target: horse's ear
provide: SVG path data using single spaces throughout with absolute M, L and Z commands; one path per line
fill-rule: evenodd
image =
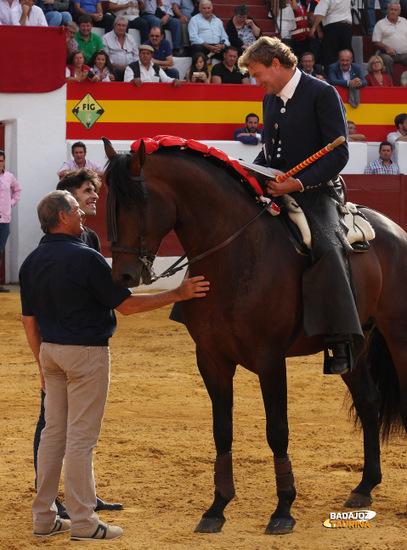
M 129 170 L 132 175 L 139 175 L 144 164 L 146 155 L 146 149 L 145 144 L 143 140 L 141 140 L 137 151 L 133 153 L 130 163 Z
M 107 138 L 103 137 L 101 138 L 102 140 L 103 141 L 106 155 L 107 156 L 109 160 L 115 155 L 117 154 L 111 143 Z

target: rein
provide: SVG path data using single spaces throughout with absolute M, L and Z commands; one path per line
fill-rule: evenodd
M 146 180 L 142 169 L 139 176 L 132 176 L 131 180 L 141 184 L 143 195 L 143 207 L 140 222 L 140 247 L 125 247 L 113 244 L 117 241 L 117 235 L 116 202 L 110 193 L 110 198 L 108 210 L 108 226 L 110 229 L 109 234 L 112 244 L 109 251 L 137 255 L 148 271 L 150 275 L 150 281 L 144 284 L 148 285 L 153 283 L 162 278 L 169 277 L 186 267 L 188 267 L 194 263 L 221 249 L 229 244 L 243 232 L 246 228 L 260 217 L 267 209 L 268 203 L 261 202 L 262 209 L 250 220 L 222 242 L 208 250 L 187 261 L 181 265 L 177 265 L 185 260 L 186 254 L 181 257 L 162 273 L 157 276 L 154 271 L 153 265 L 156 255 L 147 250 L 146 245 L 146 233 L 145 220 L 147 216 L 147 199 Z

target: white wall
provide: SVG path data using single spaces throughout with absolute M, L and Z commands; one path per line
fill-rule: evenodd
M 0 122 L 5 123 L 5 141 L 6 169 L 14 174 L 22 188 L 21 201 L 12 209 L 11 232 L 6 248 L 6 283 L 17 282 L 19 267 L 25 258 L 37 245 L 42 235 L 36 213 L 36 207 L 40 199 L 48 192 L 56 188 L 57 178 L 56 173 L 66 156 L 66 147 L 65 143 L 66 131 L 66 87 L 62 86 L 59 90 L 42 94 L 0 94 Z

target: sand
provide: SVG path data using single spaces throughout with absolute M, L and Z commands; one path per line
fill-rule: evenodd
M 117 550 L 232 550 L 289 549 L 308 550 L 404 549 L 406 545 L 406 441 L 395 437 L 382 450 L 383 483 L 374 491 L 374 502 L 370 507 L 376 514 L 367 527 L 332 529 L 322 526 L 331 513 L 347 512 L 342 506 L 349 493 L 360 482 L 363 457 L 362 436 L 348 419 L 345 386 L 339 377 L 322 375 L 322 355 L 288 360 L 290 449 L 298 496 L 291 510 L 297 522 L 293 533 L 285 536 L 269 536 L 262 534 L 276 503 L 272 456 L 265 439 L 265 417 L 257 378 L 239 366 L 235 377 L 234 444 L 234 466 L 236 497 L 226 509 L 226 523 L 221 534 L 193 534 L 203 512 L 212 504 L 214 450 L 210 401 L 195 363 L 194 346 L 185 328 L 168 320 L 170 308 L 126 318 L 118 315 L 118 329 L 111 341 L 112 363 L 111 386 L 100 440 L 95 452 L 95 474 L 98 492 L 105 500 L 122 502 L 125 510 L 118 512 L 100 512 L 100 519 L 124 527 L 124 537 L 109 543 L 70 542 L 68 534 L 39 540 L 32 536 L 31 504 L 34 494 L 34 472 L 32 462 L 32 441 L 40 406 L 40 386 L 37 368 L 27 344 L 21 323 L 18 292 L 0 296 L 0 373 L 2 392 L 0 408 L 0 508 L 1 512 L 0 549 L 20 550 L 49 547 L 58 550 L 72 547 L 109 545 Z

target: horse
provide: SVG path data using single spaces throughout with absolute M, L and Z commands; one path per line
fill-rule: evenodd
M 125 287 L 134 287 L 152 280 L 152 262 L 163 238 L 174 229 L 189 260 L 190 276 L 203 275 L 211 282 L 211 289 L 204 299 L 181 302 L 181 310 L 186 326 L 196 345 L 197 365 L 212 402 L 213 434 L 216 451 L 214 470 L 214 499 L 196 527 L 195 532 L 220 532 L 226 520 L 224 510 L 235 494 L 232 459 L 233 403 L 233 377 L 238 364 L 258 375 L 266 416 L 266 438 L 273 454 L 277 494 L 277 505 L 264 532 L 274 535 L 290 533 L 296 522 L 290 511 L 296 495 L 293 471 L 288 453 L 286 357 L 315 354 L 324 348 L 320 337 L 307 337 L 302 327 L 302 277 L 310 262 L 309 256 L 298 254 L 279 219 L 264 213 L 264 208 L 238 180 L 230 166 L 191 148 L 179 146 L 156 146 L 153 152 L 146 154 L 147 139 L 138 140 L 137 150 L 131 154 L 117 155 L 109 141 L 103 138 L 108 162 L 106 171 L 108 240 L 112 241 L 112 276 L 115 282 Z M 404 288 L 407 269 L 407 234 L 391 220 L 376 211 L 360 207 L 374 229 L 376 235 L 368 252 L 350 254 L 351 269 L 356 290 L 358 311 L 365 338 L 353 370 L 341 376 L 352 397 L 354 409 L 364 433 L 364 462 L 362 478 L 344 504 L 350 508 L 364 508 L 372 503 L 371 491 L 381 482 L 380 438 L 386 439 L 393 430 L 407 429 L 407 293 Z

